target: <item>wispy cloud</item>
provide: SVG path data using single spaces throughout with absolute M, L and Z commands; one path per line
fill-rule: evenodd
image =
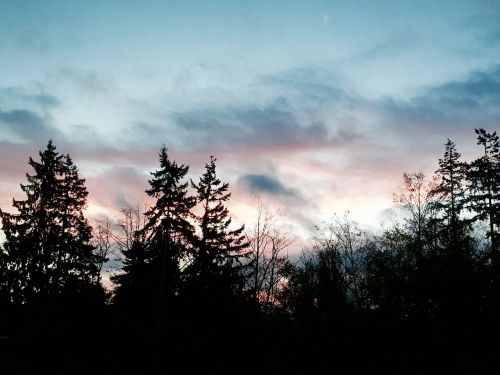
M 61 104 L 60 100 L 53 95 L 49 93 L 40 85 L 33 90 L 29 91 L 20 87 L 10 87 L 0 88 L 0 97 L 3 102 L 18 102 L 18 104 L 23 103 L 25 104 L 32 103 L 37 105 L 43 109 L 47 109 L 57 107 Z
M 212 103 L 188 111 L 160 110 L 158 102 L 143 106 L 142 112 L 136 113 L 137 122 L 127 118 L 121 129 L 116 130 L 116 137 L 108 138 L 99 135 L 99 127 L 94 124 L 61 123 L 60 112 L 67 104 L 45 86 L 44 91 L 7 88 L 0 92 L 17 100 L 0 112 L 0 125 L 4 139 L 0 149 L 0 157 L 4 160 L 15 157 L 21 162 L 3 161 L 1 167 L 3 180 L 11 181 L 5 189 L 12 189 L 12 180 L 23 177 L 19 170 L 26 170 L 27 156 L 34 155 L 53 137 L 61 151 L 71 153 L 88 182 L 92 205 L 111 210 L 128 200 L 142 200 L 147 182 L 147 172 L 155 167 L 157 150 L 165 143 L 177 161 L 191 165 L 191 176 L 195 178 L 211 153 L 219 157 L 222 174 L 232 183 L 235 203 L 242 202 L 253 193 L 269 198 L 291 218 L 305 227 L 312 225 L 309 217 L 315 217 L 318 209 L 328 210 L 332 202 L 361 202 L 360 197 L 390 200 L 391 191 L 398 183 L 402 172 L 423 169 L 433 172 L 446 137 L 453 136 L 460 148 L 465 139 L 473 148 L 474 126 L 496 127 L 500 122 L 500 68 L 496 66 L 469 74 L 460 79 L 421 88 L 415 96 L 403 99 L 397 97 L 367 98 L 356 92 L 330 69 L 313 65 L 258 78 L 252 90 L 276 94 L 258 102 Z M 89 95 L 114 96 L 113 91 L 99 75 L 83 73 L 77 78 L 66 77 L 72 87 Z
M 471 73 L 462 79 L 448 82 L 438 85 L 425 88 L 416 96 L 408 100 L 403 101 L 392 98 L 381 100 L 374 105 L 378 107 L 379 115 L 394 129 L 401 131 L 420 131 L 423 136 L 439 134 L 462 138 L 467 134 L 472 134 L 474 127 L 496 128 L 500 122 L 500 66 L 495 66 L 489 69 Z
M 16 110 L 0 111 L 0 128 L 3 136 L 9 138 L 9 136 L 27 141 L 44 141 L 60 134 L 59 131 L 52 126 L 47 119 L 32 111 L 23 109 L 14 109 Z

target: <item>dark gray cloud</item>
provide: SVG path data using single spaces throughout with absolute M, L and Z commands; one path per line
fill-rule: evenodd
M 481 107 L 500 104 L 500 66 L 496 66 L 488 70 L 471 74 L 467 79 L 460 81 L 449 82 L 433 88 L 429 89 L 426 94 L 425 98 L 419 98 L 419 102 L 431 102 L 448 107 L 468 108 L 475 109 Z
M 185 146 L 192 148 L 206 148 L 219 150 L 250 149 L 296 150 L 301 148 L 327 146 L 354 139 L 357 133 L 351 123 L 349 131 L 346 126 L 336 124 L 333 117 L 325 115 L 324 111 L 331 112 L 337 109 L 351 111 L 363 100 L 346 89 L 347 83 L 330 67 L 312 65 L 299 67 L 272 75 L 266 75 L 257 80 L 252 89 L 272 96 L 261 105 L 251 103 L 247 105 L 220 107 L 211 107 L 171 114 L 179 131 L 184 132 Z
M 263 174 L 247 174 L 240 176 L 237 182 L 237 187 L 245 191 L 258 195 L 264 195 L 272 197 L 279 200 L 292 202 L 298 204 L 304 203 L 304 200 L 298 192 L 293 189 L 287 187 L 275 177 Z
M 185 132 L 184 138 L 187 148 L 200 148 L 212 150 L 250 150 L 254 149 L 274 151 L 284 151 L 312 147 L 320 147 L 354 140 L 361 137 L 355 130 L 342 127 L 335 129 L 330 129 L 324 121 L 316 118 L 301 118 L 293 109 L 285 110 L 270 106 L 262 108 L 232 108 L 218 113 L 198 111 L 180 114 L 176 117 L 176 123 L 181 130 Z
M 260 167 L 275 156 L 282 157 L 304 151 L 326 151 L 339 157 L 334 159 L 324 155 L 325 170 L 334 169 L 346 175 L 379 176 L 386 172 L 388 180 L 408 169 L 433 168 L 447 137 L 451 137 L 460 144 L 466 138 L 474 145 L 474 127 L 482 126 L 494 130 L 500 123 L 500 65 L 480 72 L 475 72 L 461 79 L 421 89 L 418 95 L 404 100 L 398 98 L 368 99 L 346 93 L 336 84 L 321 83 L 321 79 L 329 75 L 322 69 L 315 73 L 314 67 L 266 78 L 275 89 L 279 85 L 282 91 L 266 105 L 215 106 L 182 112 L 171 112 L 154 123 L 142 122 L 130 127 L 125 137 L 130 140 L 124 147 L 144 146 L 147 160 L 153 160 L 156 149 L 164 143 L 174 151 L 182 151 L 182 159 L 196 164 L 211 153 L 230 157 L 236 168 L 245 174 L 251 169 L 262 171 Z M 265 175 L 245 175 L 239 180 L 244 190 L 281 197 L 299 196 L 295 191 L 288 189 L 276 178 Z M 304 107 L 299 106 L 300 100 L 288 101 L 290 91 L 299 96 L 302 91 L 305 96 Z M 136 152 L 133 156 L 125 155 L 135 160 L 141 156 Z M 103 151 L 95 154 L 102 155 L 107 154 L 103 144 Z
M 13 109 L 15 110 L 4 111 L 0 111 L 0 128 L 3 128 L 3 133 L 10 133 L 29 141 L 41 141 L 50 139 L 56 137 L 62 138 L 59 131 L 50 125 L 46 118 L 41 116 L 35 112 L 24 109 Z
M 40 145 L 51 139 L 61 142 L 64 140 L 62 133 L 54 127 L 52 117 L 53 111 L 58 109 L 61 105 L 60 100 L 48 90 L 46 86 L 38 81 L 26 87 L 19 87 L 15 86 L 5 87 L 0 87 L 0 133 L 4 141 L 19 144 L 20 141 L 32 143 Z
M 33 124 L 41 124 L 44 122 L 36 113 L 26 110 L 11 110 L 13 111 L 0 112 L 0 120 L 7 124 L 12 125 L 16 125 L 20 127 L 20 128 L 27 127 L 29 128 L 33 126 Z
M 275 194 L 279 195 L 288 194 L 288 192 L 278 180 L 273 178 L 269 176 L 257 174 L 248 174 L 241 177 L 240 182 L 247 186 L 249 190 L 259 193 L 266 193 Z
M 395 124 L 401 127 L 413 125 L 423 128 L 441 126 L 447 127 L 461 125 L 466 127 L 472 124 L 479 126 L 497 123 L 500 118 L 500 64 L 480 71 L 473 72 L 462 78 L 433 86 L 423 88 L 414 96 L 407 99 L 401 99 L 397 97 L 389 97 L 378 99 L 366 99 L 349 89 L 349 83 L 344 82 L 330 69 L 314 66 L 295 69 L 272 76 L 266 76 L 263 83 L 273 86 L 279 85 L 281 95 L 286 98 L 296 95 L 294 99 L 287 100 L 294 103 L 295 108 L 289 108 L 292 118 L 298 112 L 305 112 L 315 109 L 320 112 L 330 109 L 336 113 L 349 113 L 354 114 L 368 111 L 375 122 L 379 121 L 385 125 Z M 261 118 L 253 111 L 254 115 L 252 119 L 256 124 L 262 123 Z M 264 114 L 268 118 L 272 118 L 272 112 Z M 326 118 L 317 120 L 326 122 Z
M 423 128 L 440 126 L 456 132 L 457 126 L 466 127 L 490 126 L 498 123 L 500 119 L 500 66 L 496 66 L 488 70 L 473 73 L 464 79 L 449 82 L 424 89 L 421 94 L 407 101 L 386 98 L 374 104 L 381 109 L 383 113 L 391 118 L 391 122 L 398 125 L 413 125 Z
M 27 96 L 36 102 L 37 103 L 44 107 L 56 107 L 60 105 L 60 102 L 56 97 L 49 94 L 40 94 L 36 95 Z
M 237 116 L 245 128 L 249 130 L 249 135 L 253 142 L 270 146 L 281 146 L 292 145 L 309 144 L 313 143 L 318 144 L 323 143 L 328 137 L 328 133 L 325 124 L 321 122 L 315 122 L 301 125 L 295 116 L 291 112 L 281 111 L 271 107 L 262 109 L 252 109 L 241 112 Z
M 28 91 L 23 89 L 19 87 L 6 87 L 0 89 L 0 98 L 4 101 L 9 101 L 16 100 L 20 101 L 28 106 L 34 104 L 42 108 L 46 109 L 58 107 L 61 103 L 59 99 L 55 96 L 45 91 L 44 87 L 37 87 L 36 89 Z

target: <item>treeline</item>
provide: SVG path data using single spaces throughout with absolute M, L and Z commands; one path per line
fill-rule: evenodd
M 70 370 L 83 365 L 88 372 L 147 373 L 155 371 L 179 373 L 222 372 L 261 373 L 291 373 L 382 371 L 386 373 L 479 372 L 496 365 L 500 310 L 500 142 L 497 134 L 476 129 L 479 158 L 465 163 L 453 142 L 448 140 L 434 176 L 428 178 L 421 173 L 405 173 L 400 191 L 394 194 L 394 204 L 403 211 L 402 217 L 382 233 L 369 233 L 345 215 L 317 227 L 310 247 L 297 258 L 286 255 L 293 238 L 280 229 L 278 215 L 260 205 L 254 227 L 234 226 L 226 206 L 230 196 L 229 186 L 216 175 L 216 158 L 211 158 L 197 181 L 187 179 L 189 167 L 171 160 L 164 146 L 159 153 L 159 168 L 151 174 L 147 195 L 155 202 L 142 213 L 139 208 L 124 207 L 120 218 L 91 225 L 83 215 L 88 193 L 70 156 L 60 154 L 51 141 L 38 160 L 28 159 L 33 171 L 21 187 L 27 198 L 12 201 L 17 213 L 0 212 L 5 241 L 0 249 L 0 343 L 10 369 L 32 370 L 41 367 Z M 111 249 L 120 249 L 121 269 L 113 275 L 114 291 L 106 291 L 101 284 L 101 274 Z

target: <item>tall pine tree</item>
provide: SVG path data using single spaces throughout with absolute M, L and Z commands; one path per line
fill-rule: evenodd
M 181 273 L 181 263 L 186 257 L 187 252 L 193 242 L 194 228 L 190 221 L 192 216 L 191 209 L 196 205 L 196 199 L 188 195 L 188 183 L 183 181 L 188 171 L 189 167 L 182 164 L 180 165 L 168 158 L 167 150 L 164 145 L 160 151 L 159 156 L 160 169 L 151 173 L 152 177 L 149 181 L 150 187 L 146 192 L 150 197 L 156 198 L 155 204 L 145 212 L 146 222 L 144 229 L 145 246 L 153 272 L 158 274 L 158 302 L 156 336 L 159 337 L 165 327 L 167 304 L 172 301 L 178 292 Z
M 228 183 L 223 183 L 216 175 L 216 159 L 211 155 L 210 162 L 205 165 L 205 172 L 200 178 L 197 184 L 191 181 L 192 186 L 195 190 L 197 201 L 201 206 L 201 214 L 195 217 L 200 231 L 196 249 L 193 255 L 193 261 L 189 269 L 189 273 L 199 287 L 206 289 L 214 288 L 218 289 L 238 287 L 239 263 L 243 250 L 249 246 L 243 234 L 244 225 L 234 229 L 230 229 L 232 221 L 228 209 L 224 205 L 231 197 Z
M 436 199 L 435 208 L 442 213 L 440 219 L 442 231 L 441 238 L 445 246 L 459 242 L 468 232 L 470 221 L 462 218 L 461 215 L 466 204 L 465 185 L 467 173 L 467 164 L 460 160 L 461 155 L 456 149 L 455 143 L 448 139 L 445 145 L 445 152 L 443 158 L 439 159 L 439 169 L 436 171 L 437 183 L 433 190 L 433 194 Z
M 483 147 L 483 155 L 471 163 L 468 178 L 469 182 L 471 207 L 476 214 L 477 219 L 486 221 L 489 227 L 488 236 L 491 242 L 491 252 L 492 258 L 498 263 L 498 227 L 500 224 L 500 141 L 496 132 L 489 133 L 482 129 L 476 129 L 477 139 L 477 144 Z
M 24 200 L 12 200 L 17 213 L 0 212 L 0 216 L 6 239 L 3 253 L 7 290 L 12 302 L 27 303 L 45 296 L 54 297 L 63 294 L 72 294 L 100 287 L 96 256 L 91 241 L 91 228 L 83 213 L 88 193 L 84 185 L 85 180 L 79 177 L 78 170 L 68 155 L 60 155 L 51 140 L 45 150 L 39 153 L 41 159 L 39 163 L 30 157 L 29 164 L 34 170 L 34 175 L 27 174 L 28 184 L 21 184 L 21 188 L 26 195 Z
M 461 155 L 456 149 L 455 143 L 448 139 L 445 148 L 444 158 L 439 159 L 439 168 L 436 172 L 437 184 L 434 190 L 437 199 L 436 206 L 438 218 L 436 223 L 438 248 L 431 255 L 428 261 L 433 264 L 428 270 L 425 280 L 432 280 L 431 299 L 436 306 L 440 306 L 440 314 L 447 319 L 458 321 L 474 309 L 475 304 L 477 281 L 475 276 L 478 265 L 478 260 L 475 256 L 474 241 L 472 234 L 472 219 L 463 214 L 469 199 L 466 194 L 466 179 L 468 171 L 468 165 L 460 160 Z M 423 294 L 428 296 L 429 289 Z

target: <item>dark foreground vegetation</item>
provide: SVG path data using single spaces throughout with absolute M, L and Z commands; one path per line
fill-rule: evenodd
M 500 142 L 496 134 L 477 129 L 478 159 L 468 163 L 461 160 L 454 143 L 448 141 L 434 177 L 428 180 L 422 173 L 404 173 L 402 189 L 394 195 L 394 204 L 404 212 L 402 218 L 381 234 L 368 233 L 346 215 L 316 228 L 311 246 L 295 259 L 285 255 L 293 239 L 280 229 L 278 215 L 260 205 L 255 226 L 248 228 L 233 226 L 226 204 L 230 196 L 228 185 L 217 177 L 214 157 L 207 163 L 204 174 L 197 181 L 187 180 L 188 167 L 169 159 L 166 148 L 159 152 L 159 168 L 152 173 L 147 193 L 155 202 L 142 213 L 138 208 L 125 207 L 117 221 L 103 220 L 91 226 L 83 214 L 87 198 L 86 187 L 70 157 L 59 153 L 51 141 L 40 155 L 40 161 L 28 160 L 33 171 L 22 186 L 26 199 L 12 201 L 17 213 L 0 212 L 5 241 L 0 249 L 0 341 L 1 373 L 78 373 L 173 373 L 177 374 L 226 373 L 392 373 L 396 374 L 457 373 L 482 373 L 499 371 L 500 335 Z M 112 249 L 118 249 L 122 257 L 121 268 L 112 278 L 115 287 L 112 293 L 101 287 L 101 271 Z

